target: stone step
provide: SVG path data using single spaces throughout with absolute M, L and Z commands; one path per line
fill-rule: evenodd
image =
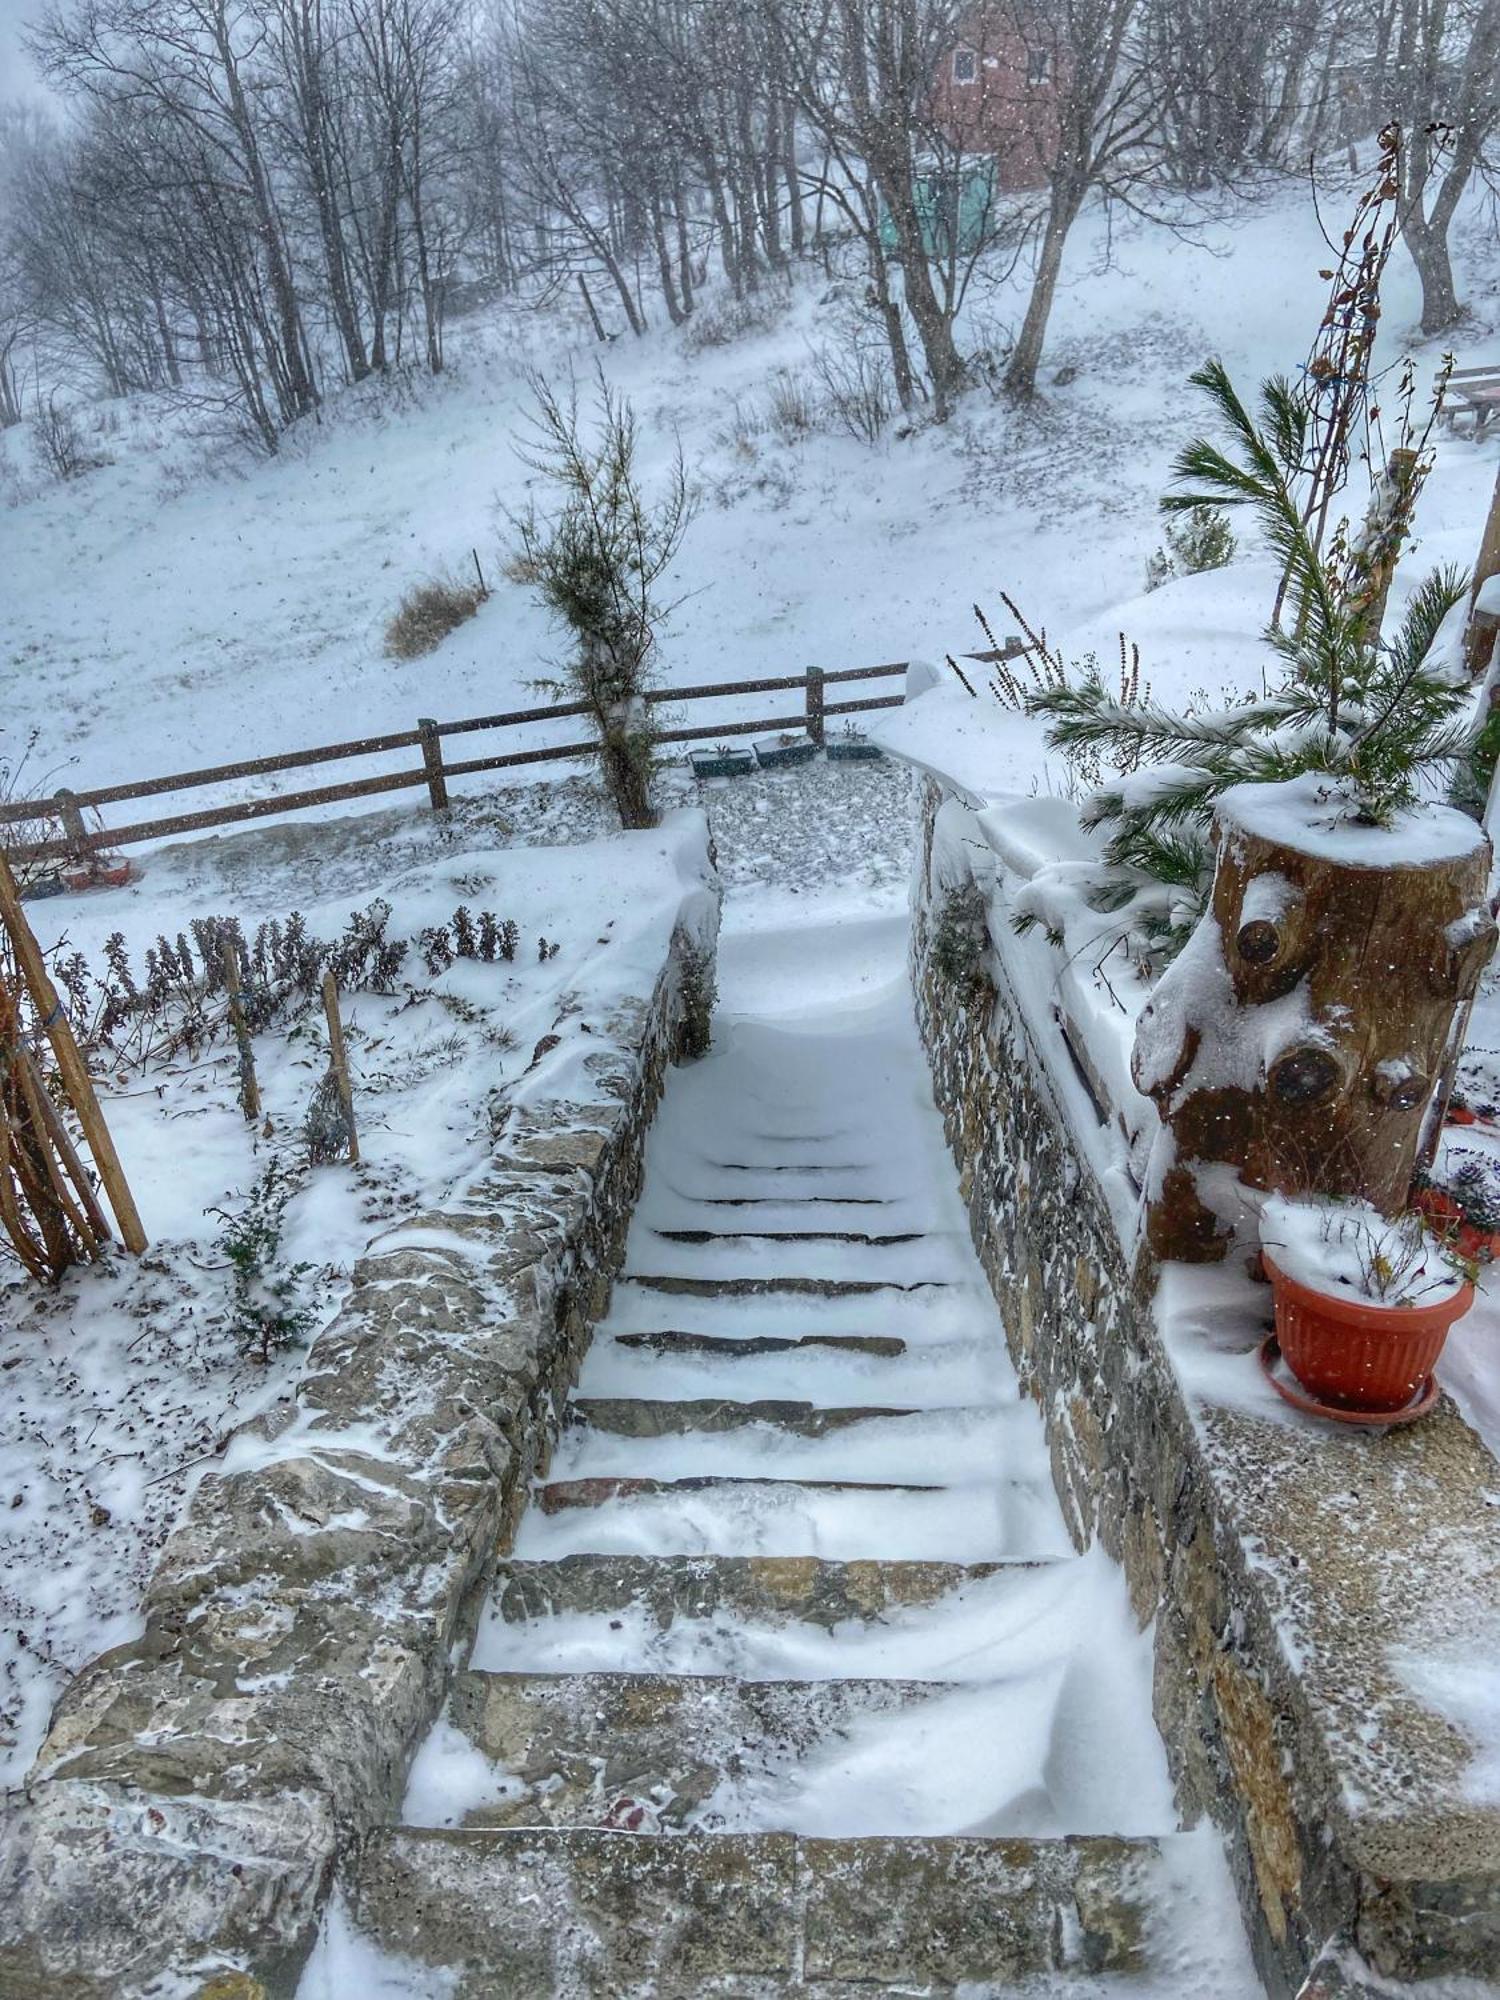
M 706 1432 L 728 1432 L 760 1424 L 807 1439 L 820 1439 L 860 1423 L 931 1417 L 934 1413 L 905 1407 L 879 1406 L 820 1407 L 806 1402 L 770 1399 L 742 1402 L 719 1398 L 674 1401 L 646 1398 L 580 1398 L 573 1399 L 564 1414 L 567 1428 L 620 1436 L 646 1438 Z M 991 1416 L 993 1411 L 959 1409 L 952 1414 L 964 1418 Z M 616 1336 L 626 1344 L 638 1344 L 641 1336 Z M 805 1344 L 778 1342 L 777 1347 Z
M 918 1230 L 881 1234 L 843 1230 L 716 1230 L 682 1227 L 653 1227 L 649 1233 L 663 1240 L 682 1245 L 698 1246 L 763 1243 L 794 1244 L 833 1244 L 867 1248 L 885 1248 L 923 1241 L 929 1233 Z
M 679 1193 L 678 1198 L 696 1206 L 737 1208 L 766 1206 L 785 1207 L 807 1206 L 876 1208 L 901 1205 L 890 1197 L 876 1196 L 830 1195 L 823 1194 L 800 1196 L 784 1194 L 719 1196 Z
M 728 1496 L 766 1497 L 795 1496 L 804 1492 L 871 1493 L 934 1493 L 946 1490 L 941 1484 L 903 1481 L 700 1475 L 671 1479 L 619 1476 L 571 1479 L 546 1483 L 533 1490 L 532 1501 L 544 1515 L 554 1515 L 571 1509 L 603 1506 L 613 1501 L 691 1493 Z
M 956 1564 L 944 1562 L 856 1560 L 841 1562 L 810 1557 L 635 1556 L 585 1553 L 549 1561 L 503 1560 L 497 1569 L 490 1605 L 507 1625 L 553 1618 L 613 1617 L 637 1611 L 662 1631 L 679 1619 L 710 1619 L 719 1614 L 772 1624 L 803 1622 L 828 1631 L 850 1620 L 874 1621 L 907 1607 L 928 1606 L 969 1585 L 1000 1575 L 1022 1575 L 1053 1565 L 1042 1562 Z
M 608 1336 L 620 1347 L 672 1353 L 705 1352 L 721 1358 L 754 1356 L 823 1347 L 893 1359 L 907 1352 L 907 1343 L 899 1337 L 840 1333 L 791 1336 L 735 1336 L 683 1329 L 662 1329 L 649 1331 L 616 1333 Z
M 716 1819 L 711 1802 L 719 1788 L 783 1769 L 826 1747 L 834 1752 L 858 1724 L 934 1701 L 972 1699 L 972 1684 L 887 1678 L 768 1680 L 630 1673 L 535 1674 L 466 1671 L 456 1676 L 450 1695 L 449 1722 L 490 1764 L 500 1797 L 472 1808 L 461 1822 L 468 1826 L 599 1827 L 648 1832 L 691 1829 L 724 1825 L 724 1801 Z M 1005 1728 L 1008 1707 L 1002 1690 L 994 1700 L 995 1727 Z M 879 1824 L 884 1796 L 876 1801 L 868 1825 L 876 1832 L 892 1830 Z M 763 1823 L 797 1831 L 796 1819 L 777 1816 Z
M 962 1484 L 1008 1476 L 1045 1477 L 1051 1466 L 1031 1411 L 1018 1406 L 952 1405 L 934 1408 L 850 1406 L 826 1410 L 800 1400 L 656 1399 L 633 1402 L 622 1396 L 599 1400 L 598 1421 L 588 1421 L 589 1400 L 578 1417 L 570 1412 L 545 1477 L 550 1482 L 606 1476 L 681 1478 L 711 1474 L 788 1479 Z
M 674 1480 L 621 1476 L 562 1481 L 536 1492 L 517 1529 L 513 1553 L 531 1560 L 578 1554 L 715 1555 L 818 1555 L 845 1561 L 864 1558 L 971 1563 L 1067 1554 L 1070 1546 L 1045 1469 L 1030 1467 L 1020 1477 L 994 1473 L 944 1485 L 799 1478 L 699 1476 Z
M 604 1830 L 433 1830 L 380 1828 L 367 1839 L 351 1875 L 350 1914 L 357 1931 L 389 1955 L 447 1972 L 446 2000 L 644 2000 L 841 1999 L 857 1992 L 950 1992 L 964 1982 L 987 1988 L 1030 1980 L 1149 1975 L 1149 1918 L 1172 1894 L 1172 1841 L 1089 1836 L 1060 1839 L 910 1838 L 823 1840 L 784 1834 L 659 1836 Z M 1213 1989 L 1185 1984 L 1157 1989 L 1188 1995 Z
M 917 1294 L 938 1293 L 954 1289 L 947 1281 L 932 1279 L 903 1284 L 887 1279 L 840 1279 L 792 1276 L 761 1277 L 755 1276 L 698 1277 L 673 1274 L 650 1274 L 627 1269 L 621 1281 L 643 1290 L 690 1297 L 765 1297 L 791 1295 L 838 1298 L 884 1293 Z

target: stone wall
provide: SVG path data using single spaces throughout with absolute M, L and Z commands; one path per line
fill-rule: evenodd
M 1389 1979 L 1500 1972 L 1500 1816 L 1469 1788 L 1473 1747 L 1452 1723 L 1417 1700 L 1398 1670 L 1403 1647 L 1439 1657 L 1493 1644 L 1500 1588 L 1491 1505 L 1500 1470 L 1450 1405 L 1409 1430 L 1375 1434 L 1289 1419 L 1191 1387 L 1198 1362 L 1230 1363 L 1250 1388 L 1270 1295 L 1233 1269 L 1185 1281 L 1136 1261 L 1065 1117 L 1067 1048 L 1019 997 L 1036 983 L 1011 975 L 1041 940 L 1016 941 L 994 907 L 984 977 L 966 982 L 938 972 L 931 949 L 939 906 L 954 885 L 935 879 L 932 826 L 945 793 L 929 779 L 911 953 L 918 1016 L 978 1252 L 991 1282 L 1022 1383 L 1045 1414 L 1058 1493 L 1079 1546 L 1097 1537 L 1125 1569 L 1139 1619 L 1155 1621 L 1155 1712 L 1187 1819 L 1210 1814 L 1224 1830 L 1258 1964 L 1270 1995 L 1364 1993 L 1362 1965 Z
M 644 1142 L 670 1059 L 706 1038 L 704 972 L 711 965 L 713 896 L 693 891 L 651 997 L 625 1006 L 597 1033 L 588 1102 L 495 1103 L 493 1158 L 440 1211 L 405 1220 L 356 1265 L 346 1306 L 313 1346 L 291 1411 L 238 1433 L 221 1468 L 206 1476 L 147 1588 L 142 1636 L 86 1668 L 61 1702 L 26 1791 L 0 1827 L 0 1991 L 12 2000 L 113 2000 L 139 1994 L 220 2000 L 293 1991 L 340 1850 L 398 1809 L 409 1757 L 439 1710 L 451 1669 L 464 1661 L 495 1557 L 507 1546 L 533 1473 L 544 1463 L 593 1322 L 603 1313 L 640 1183 Z

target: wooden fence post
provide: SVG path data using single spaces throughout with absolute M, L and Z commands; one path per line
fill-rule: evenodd
M 238 948 L 233 936 L 225 932 L 222 938 L 222 956 L 229 1016 L 237 1050 L 240 1100 L 246 1122 L 254 1122 L 260 1115 L 261 1101 L 254 1064 L 253 1045 L 243 1007 L 242 976 Z
M 430 796 L 431 807 L 435 810 L 446 810 L 449 804 L 442 754 L 441 739 L 436 721 L 430 718 L 421 718 L 418 722 L 420 743 Z
M 325 970 L 322 986 L 323 1001 L 329 1034 L 331 1064 L 347 1126 L 350 1163 L 359 1163 L 360 1155 L 353 1107 L 352 1086 L 338 1002 L 338 988 L 333 971 Z
M 824 747 L 826 734 L 824 671 L 817 667 L 809 667 L 806 676 L 806 727 L 808 736 L 819 749 Z
M 92 858 L 89 837 L 76 796 L 69 788 L 59 788 L 54 797 L 68 847 L 70 860 L 85 866 L 91 865 Z
M 20 970 L 53 1049 L 63 1086 L 78 1118 L 119 1225 L 124 1248 L 137 1255 L 147 1248 L 147 1239 L 135 1203 L 94 1090 L 93 1083 L 52 980 L 47 972 L 44 957 L 27 923 L 9 862 L 0 850 L 0 923 L 8 931 Z

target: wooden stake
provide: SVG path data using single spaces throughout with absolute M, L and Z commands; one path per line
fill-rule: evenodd
M 18 1068 L 22 1092 L 40 1143 L 38 1148 L 55 1197 L 90 1258 L 96 1257 L 111 1233 L 89 1185 L 82 1164 L 40 1076 L 29 1050 L 20 1050 Z
M 1470 673 L 1476 675 L 1487 665 L 1495 634 L 1494 622 L 1481 623 L 1474 615 L 1479 594 L 1484 583 L 1492 576 L 1500 572 L 1500 476 L 1497 476 L 1474 570 L 1469 603 L 1469 619 L 1465 637 L 1465 654 Z
M 338 991 L 333 972 L 329 970 L 324 973 L 322 992 L 329 1033 L 331 1059 L 349 1132 L 349 1156 L 351 1163 L 358 1163 L 360 1157 L 352 1097 L 352 1087 L 338 1002 Z
M 8 934 L 19 966 L 53 1050 L 64 1088 L 74 1109 L 120 1228 L 121 1240 L 128 1251 L 139 1255 L 148 1245 L 138 1211 L 96 1096 L 92 1081 L 40 949 L 24 915 L 15 879 L 6 856 L 0 851 L 0 920 Z
M 261 1100 L 254 1063 L 253 1043 L 244 1013 L 242 974 L 237 943 L 232 934 L 226 932 L 222 938 L 222 960 L 227 993 L 228 1009 L 238 1055 L 241 1106 L 246 1122 L 254 1122 L 261 1113 Z

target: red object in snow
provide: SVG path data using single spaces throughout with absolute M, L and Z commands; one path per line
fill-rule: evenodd
M 1444 1188 L 1426 1186 L 1415 1193 L 1413 1204 L 1424 1216 L 1440 1238 L 1454 1249 L 1459 1256 L 1473 1262 L 1490 1263 L 1500 1256 L 1500 1231 L 1488 1230 L 1468 1221 L 1461 1201 Z
M 1472 1305 L 1475 1287 L 1467 1283 L 1440 1301 L 1426 1306 L 1387 1305 L 1354 1296 L 1336 1297 L 1291 1279 L 1263 1252 L 1264 1265 L 1273 1287 L 1277 1341 L 1290 1372 L 1315 1401 L 1334 1408 L 1378 1414 L 1402 1412 L 1431 1377 L 1450 1328 Z
M 92 888 L 126 886 L 132 878 L 132 869 L 129 861 L 119 857 L 99 858 L 87 867 L 64 871 L 63 881 L 70 891 L 82 891 Z

